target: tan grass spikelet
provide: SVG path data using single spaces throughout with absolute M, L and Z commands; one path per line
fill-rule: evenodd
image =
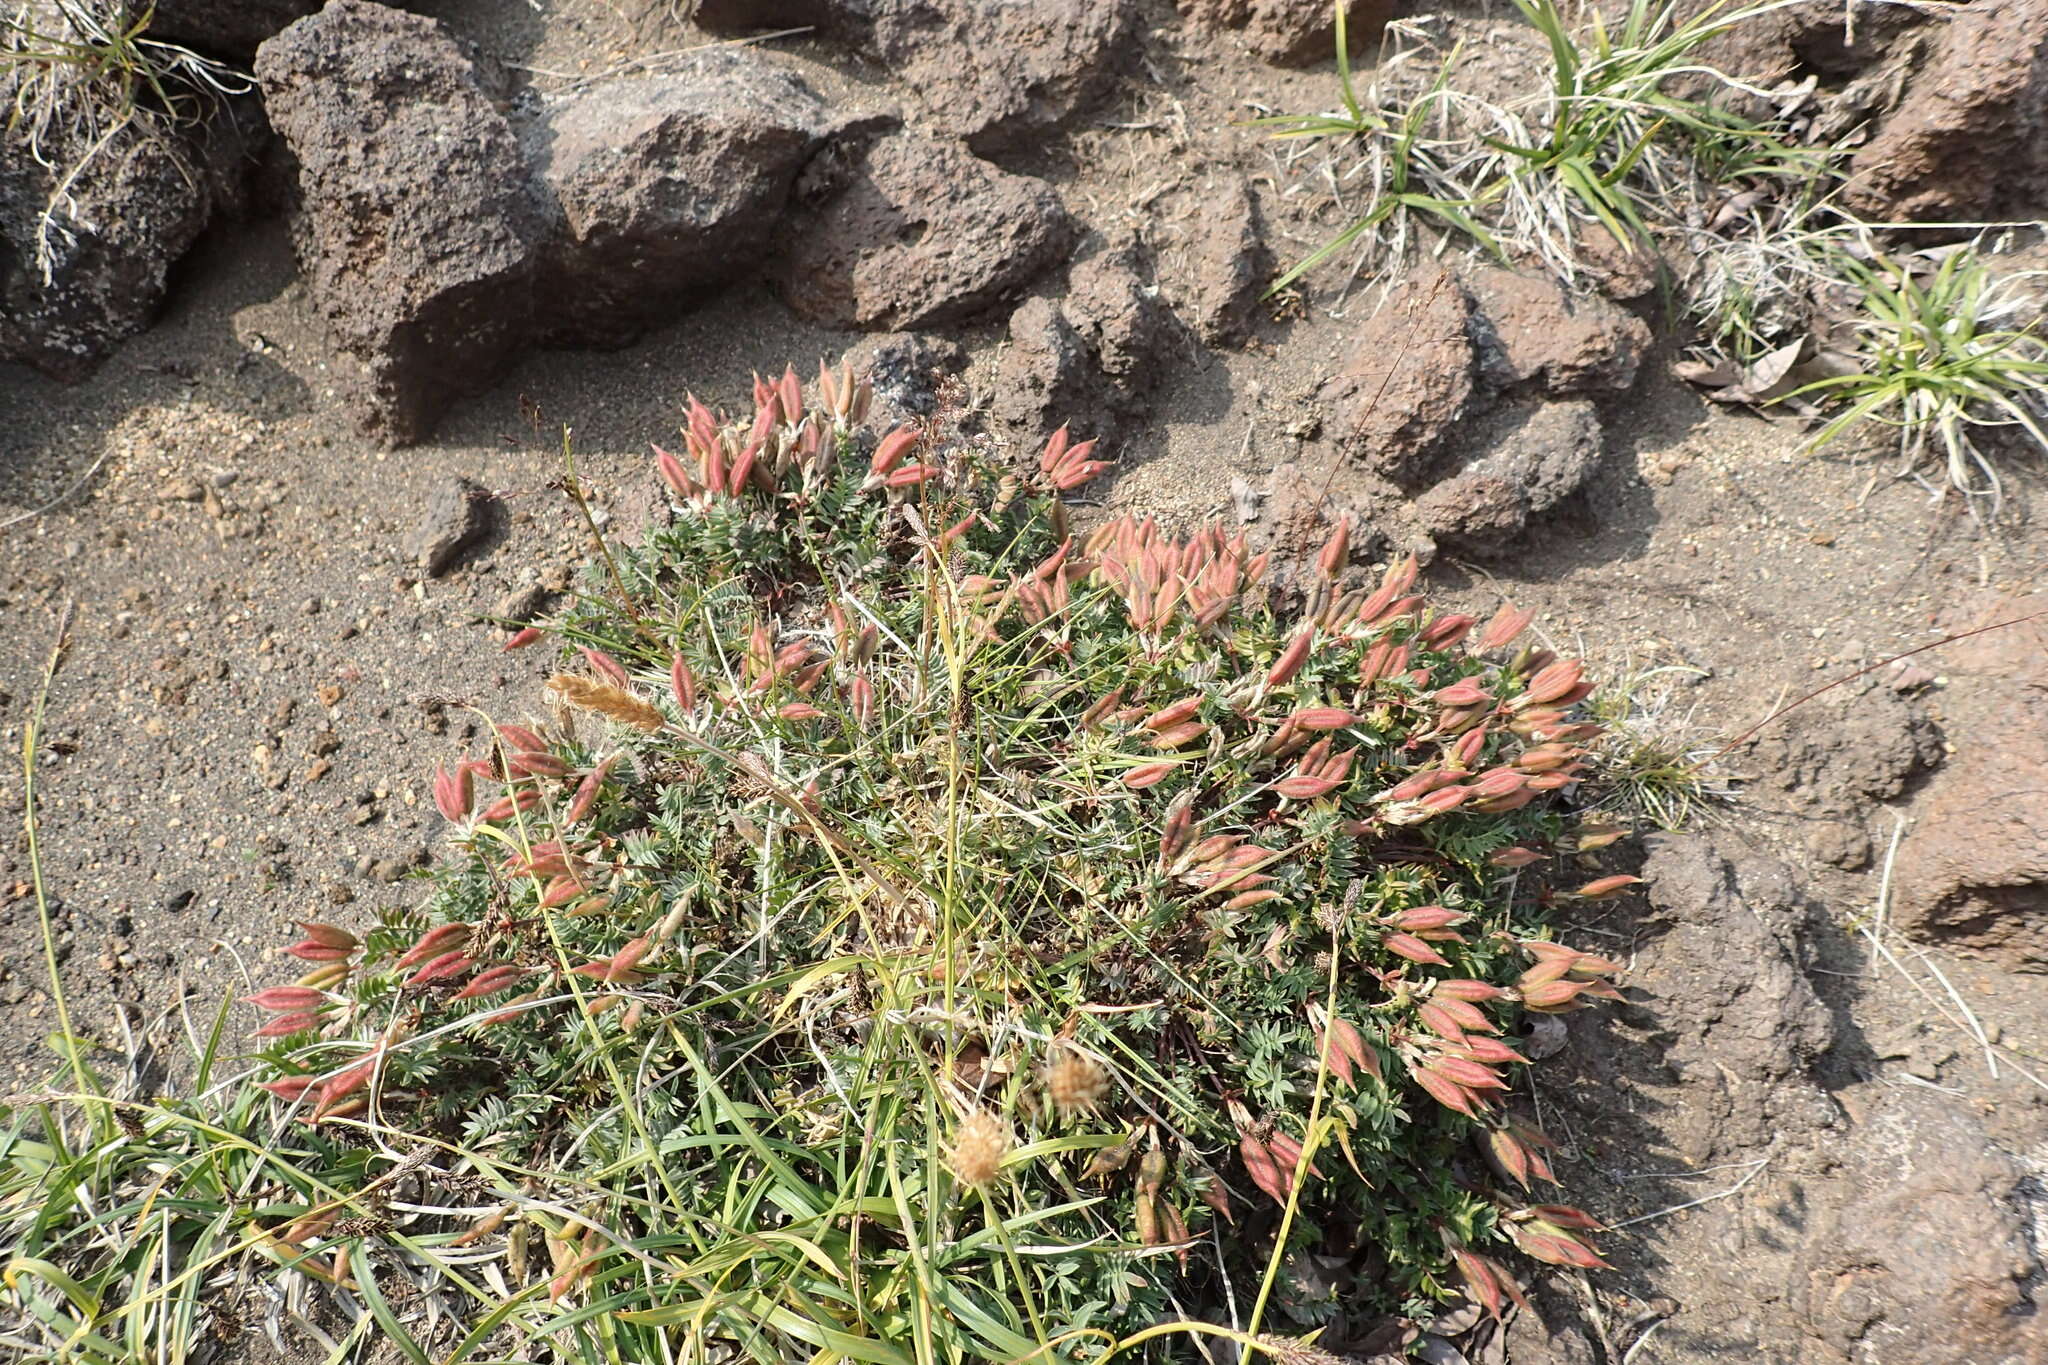
M 567 674 L 559 674 L 550 678 L 547 685 L 574 706 L 600 714 L 619 723 L 652 732 L 662 729 L 666 721 L 657 708 L 623 688 Z
M 1002 1162 L 1011 1149 L 1013 1141 L 1009 1125 L 998 1116 L 985 1109 L 976 1108 L 963 1117 L 956 1130 L 953 1144 L 948 1154 L 948 1162 L 956 1177 L 965 1184 L 977 1188 L 984 1188 L 992 1184 L 999 1175 Z
M 1102 1066 L 1092 1058 L 1071 1047 L 1060 1046 L 1040 1072 L 1045 1091 L 1056 1112 L 1065 1117 L 1080 1117 L 1095 1112 L 1110 1089 L 1110 1078 Z

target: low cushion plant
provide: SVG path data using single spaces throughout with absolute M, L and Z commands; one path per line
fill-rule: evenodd
M 308 922 L 288 951 L 311 970 L 261 991 L 257 1084 L 203 1076 L 201 1099 L 98 1107 L 139 1131 L 86 1137 L 114 1207 L 176 1197 L 186 1223 L 134 1239 L 89 1199 L 38 1229 L 33 1255 L 80 1291 L 28 1274 L 45 1334 L 200 1331 L 229 1296 L 382 1336 L 413 1361 L 1092 1361 L 1123 1352 L 1181 1359 L 1206 1334 L 1300 1361 L 1393 1315 L 1423 1322 L 1462 1296 L 1498 1314 L 1516 1290 L 1511 1254 L 1591 1268 L 1590 1218 L 1544 1199 L 1546 1139 L 1512 1111 L 1521 1018 L 1611 995 L 1614 964 L 1557 943 L 1547 923 L 1561 897 L 1611 895 L 1633 878 L 1546 880 L 1582 832 L 1568 800 L 1594 729 L 1573 710 L 1590 692 L 1578 665 L 1521 640 L 1528 617 L 1443 614 L 1416 592 L 1413 560 L 1357 582 L 1341 523 L 1285 611 L 1244 535 L 1118 517 L 1077 532 L 1060 498 L 1103 470 L 1090 445 L 1055 435 L 1032 471 L 1001 473 L 940 423 L 869 435 L 865 384 L 827 370 L 807 395 L 792 374 L 757 385 L 751 419 L 729 424 L 693 402 L 680 454 L 656 453 L 678 515 L 638 548 L 613 550 L 541 644 L 563 649 L 546 719 L 487 715 L 487 742 L 433 775 L 450 843 L 418 906 L 361 927 Z M 250 1276 L 252 1257 L 292 1273 Z

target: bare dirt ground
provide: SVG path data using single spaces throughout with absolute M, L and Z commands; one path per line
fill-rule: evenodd
M 114 1049 L 179 996 L 240 989 L 295 918 L 337 917 L 405 899 L 438 834 L 426 778 L 478 725 L 469 705 L 509 719 L 538 707 L 545 651 L 501 652 L 507 595 L 568 587 L 591 545 L 559 482 L 563 424 L 611 534 L 631 535 L 657 508 L 646 446 L 675 432 L 686 392 L 736 408 L 751 374 L 838 357 L 861 339 L 801 321 L 765 285 L 745 279 L 622 351 L 529 353 L 488 394 L 458 403 L 428 442 L 393 452 L 360 437 L 280 220 L 214 234 L 182 268 L 163 319 L 75 387 L 0 366 L 0 726 L 18 747 L 61 621 L 70 621 L 38 755 L 43 866 L 78 1028 Z M 1650 839 L 1651 896 L 1585 919 L 1579 931 L 1634 965 L 1628 1007 L 1573 1019 L 1562 1055 L 1536 1072 L 1535 1109 L 1559 1140 L 1564 1194 L 1614 1223 L 1612 1274 L 1557 1276 L 1484 1358 L 1534 1362 L 1951 1361 L 1979 1365 L 2048 1357 L 2037 1322 L 2048 1214 L 2048 991 L 2002 960 L 1862 931 L 1882 907 L 1897 822 L 1917 820 L 1930 778 L 1966 746 L 1998 745 L 2011 682 L 2048 656 L 2048 621 L 2000 634 L 1999 649 L 1946 646 L 1832 691 L 1719 761 L 1740 795 L 1681 834 Z M 1734 737 L 1798 694 L 1958 630 L 2026 614 L 2048 556 L 2039 465 L 2015 464 L 2005 520 L 1991 533 L 1892 473 L 1881 439 L 1811 457 L 1797 428 L 1707 404 L 1665 374 L 1679 337 L 1650 304 L 1655 349 L 1633 389 L 1609 403 L 1597 476 L 1511 552 L 1480 565 L 1441 553 L 1428 575 L 1477 613 L 1510 599 L 1606 673 L 1672 667 L 1665 718 Z M 1293 260 L 1326 229 L 1309 167 L 1290 167 L 1244 116 L 1330 103 L 1328 70 L 1282 73 L 1163 25 L 1146 39 L 1142 77 L 1063 146 L 1004 162 L 1046 178 L 1092 231 L 1137 230 L 1155 251 L 1164 293 L 1220 174 L 1253 178 L 1273 211 L 1272 248 Z M 1155 365 L 1152 420 L 1121 444 L 1108 507 L 1145 509 L 1177 524 L 1238 515 L 1230 487 L 1294 460 L 1316 486 L 1337 461 L 1319 388 L 1341 368 L 1367 307 L 1313 293 L 1305 316 L 1262 321 L 1241 350 L 1186 343 Z M 606 66 L 657 43 L 695 41 L 581 0 L 534 5 L 446 4 L 439 17 L 538 84 Z M 23 842 L 0 842 L 0 995 L 11 1086 L 33 1086 L 49 1070 L 52 1017 Z M 495 492 L 499 515 L 488 543 L 447 576 L 426 580 L 399 547 L 437 484 L 459 474 Z M 1004 345 L 999 322 L 967 330 L 970 390 L 989 396 Z M 855 92 L 876 76 L 801 37 L 780 48 Z M 1333 497 L 1381 507 L 1370 479 L 1340 464 Z M 1397 513 L 1384 517 L 1380 558 L 1413 535 Z M 7 819 L 24 808 L 19 771 L 0 778 Z

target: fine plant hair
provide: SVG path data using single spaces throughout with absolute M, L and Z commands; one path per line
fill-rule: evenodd
M 202 1339 L 295 1329 L 343 1353 L 374 1338 L 411 1362 L 781 1361 L 825 1355 L 890 1364 L 1185 1357 L 1195 1336 L 1227 1337 L 1245 1353 L 1308 1363 L 1388 1315 L 1426 1323 L 1461 1298 L 1503 1314 L 1528 1260 L 1597 1269 L 1596 1221 L 1548 1197 L 1550 1144 L 1519 1104 L 1518 1022 L 1613 997 L 1616 965 L 1556 940 L 1554 910 L 1628 889 L 1573 864 L 1611 825 L 1573 802 L 1598 732 L 1582 667 L 1521 638 L 1531 618 L 1506 607 L 1488 622 L 1431 608 L 1407 559 L 1370 574 L 1350 565 L 1348 524 L 1336 527 L 1298 604 L 1278 609 L 1243 535 L 1121 517 L 1076 534 L 1061 499 L 1107 468 L 1091 444 L 1056 435 L 1031 469 L 994 469 L 943 420 L 871 434 L 864 382 L 825 370 L 808 392 L 787 372 L 730 422 L 693 402 L 679 452 L 656 451 L 677 519 L 612 558 L 544 635 L 561 659 L 546 720 L 489 715 L 485 741 L 431 775 L 448 843 L 417 904 L 345 924 L 306 920 L 235 1023 L 225 1002 L 186 1020 L 198 1080 L 175 1096 L 131 1095 L 87 1067 L 14 1104 L 0 1171 L 0 1238 L 10 1249 L 0 1347 L 25 1360 L 188 1359 Z M 1300 1274 L 1305 1255 L 1370 1273 Z
M 74 188 L 125 135 L 139 136 L 150 154 L 174 158 L 187 176 L 193 174 L 172 131 L 178 124 L 205 117 L 215 101 L 253 88 L 245 75 L 187 48 L 148 36 L 155 4 L 134 7 L 123 0 L 17 0 L 11 12 L 0 11 L 0 92 L 7 100 L 6 129 L 55 180 L 37 225 L 35 262 L 46 287 L 71 236 L 65 222 L 75 216 Z

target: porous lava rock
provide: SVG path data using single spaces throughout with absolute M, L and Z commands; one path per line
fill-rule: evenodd
M 1178 0 L 1181 12 L 1191 24 L 1212 31 L 1236 31 L 1246 47 L 1268 63 L 1288 67 L 1301 67 L 1334 60 L 1336 35 L 1335 5 L 1328 0 Z M 1378 46 L 1383 30 L 1394 13 L 1393 0 L 1345 0 L 1347 49 L 1352 57 L 1368 53 Z
M 1480 265 L 1463 276 L 1476 304 L 1475 320 L 1487 377 L 1498 387 L 1529 386 L 1553 396 L 1618 393 L 1631 388 L 1652 338 L 1644 321 L 1599 295 L 1572 296 L 1552 277 Z
M 1265 238 L 1263 218 L 1257 196 L 1245 178 L 1233 176 L 1203 195 L 1203 203 L 1189 242 L 1182 309 L 1205 343 L 1217 346 L 1239 344 L 1251 333 L 1260 300 L 1274 277 L 1275 257 Z
M 485 387 L 533 327 L 533 281 L 546 233 L 546 216 L 532 194 L 521 146 L 462 49 L 439 23 L 362 0 L 332 0 L 320 13 L 295 22 L 259 48 L 255 69 L 271 119 L 297 161 L 301 205 L 293 223 L 300 262 L 312 300 L 343 347 L 363 363 L 361 420 L 367 431 L 395 444 L 419 439 L 452 397 Z
M 678 69 L 655 77 L 599 83 L 549 105 L 524 133 L 541 186 L 559 211 L 541 271 L 539 316 L 550 343 L 614 345 L 629 341 L 645 326 L 669 320 L 690 297 L 729 283 L 765 257 L 795 181 L 827 130 L 827 107 L 802 79 L 748 49 L 721 49 L 700 54 Z
M 1423 485 L 1433 471 L 1454 425 L 1465 415 L 1475 396 L 1478 354 L 1471 333 L 1472 297 L 1452 273 L 1439 268 L 1405 281 L 1358 332 L 1345 365 L 1330 388 L 1329 401 L 1336 412 L 1334 436 L 1343 454 L 1403 486 Z
M 1522 401 L 1488 413 L 1466 439 L 1483 453 L 1414 499 L 1413 509 L 1423 528 L 1442 545 L 1480 559 L 1508 548 L 1532 522 L 1581 490 L 1600 461 L 1603 438 L 1602 424 L 1593 403 L 1582 399 L 1566 401 Z
M 1935 54 L 1913 78 L 1903 103 L 1852 159 L 1845 201 L 1872 220 L 1943 221 L 2026 219 L 2048 215 L 2048 0 L 1988 0 L 1957 8 L 1938 31 Z
M 827 325 L 868 330 L 911 330 L 962 322 L 1017 294 L 1062 256 L 1074 236 L 1072 224 L 1051 188 L 1041 181 L 1002 170 L 977 157 L 962 144 L 902 131 L 861 145 L 835 167 L 829 184 L 805 187 L 816 199 L 786 222 L 777 282 L 783 296 L 797 313 Z
M 693 18 L 710 32 L 746 32 L 783 27 L 808 27 L 831 39 L 860 47 L 880 61 L 913 97 L 924 129 L 939 136 L 962 139 L 981 155 L 1018 149 L 1035 137 L 1064 126 L 1102 99 L 1134 55 L 1139 10 L 1136 0 L 762 0 L 703 0 Z

